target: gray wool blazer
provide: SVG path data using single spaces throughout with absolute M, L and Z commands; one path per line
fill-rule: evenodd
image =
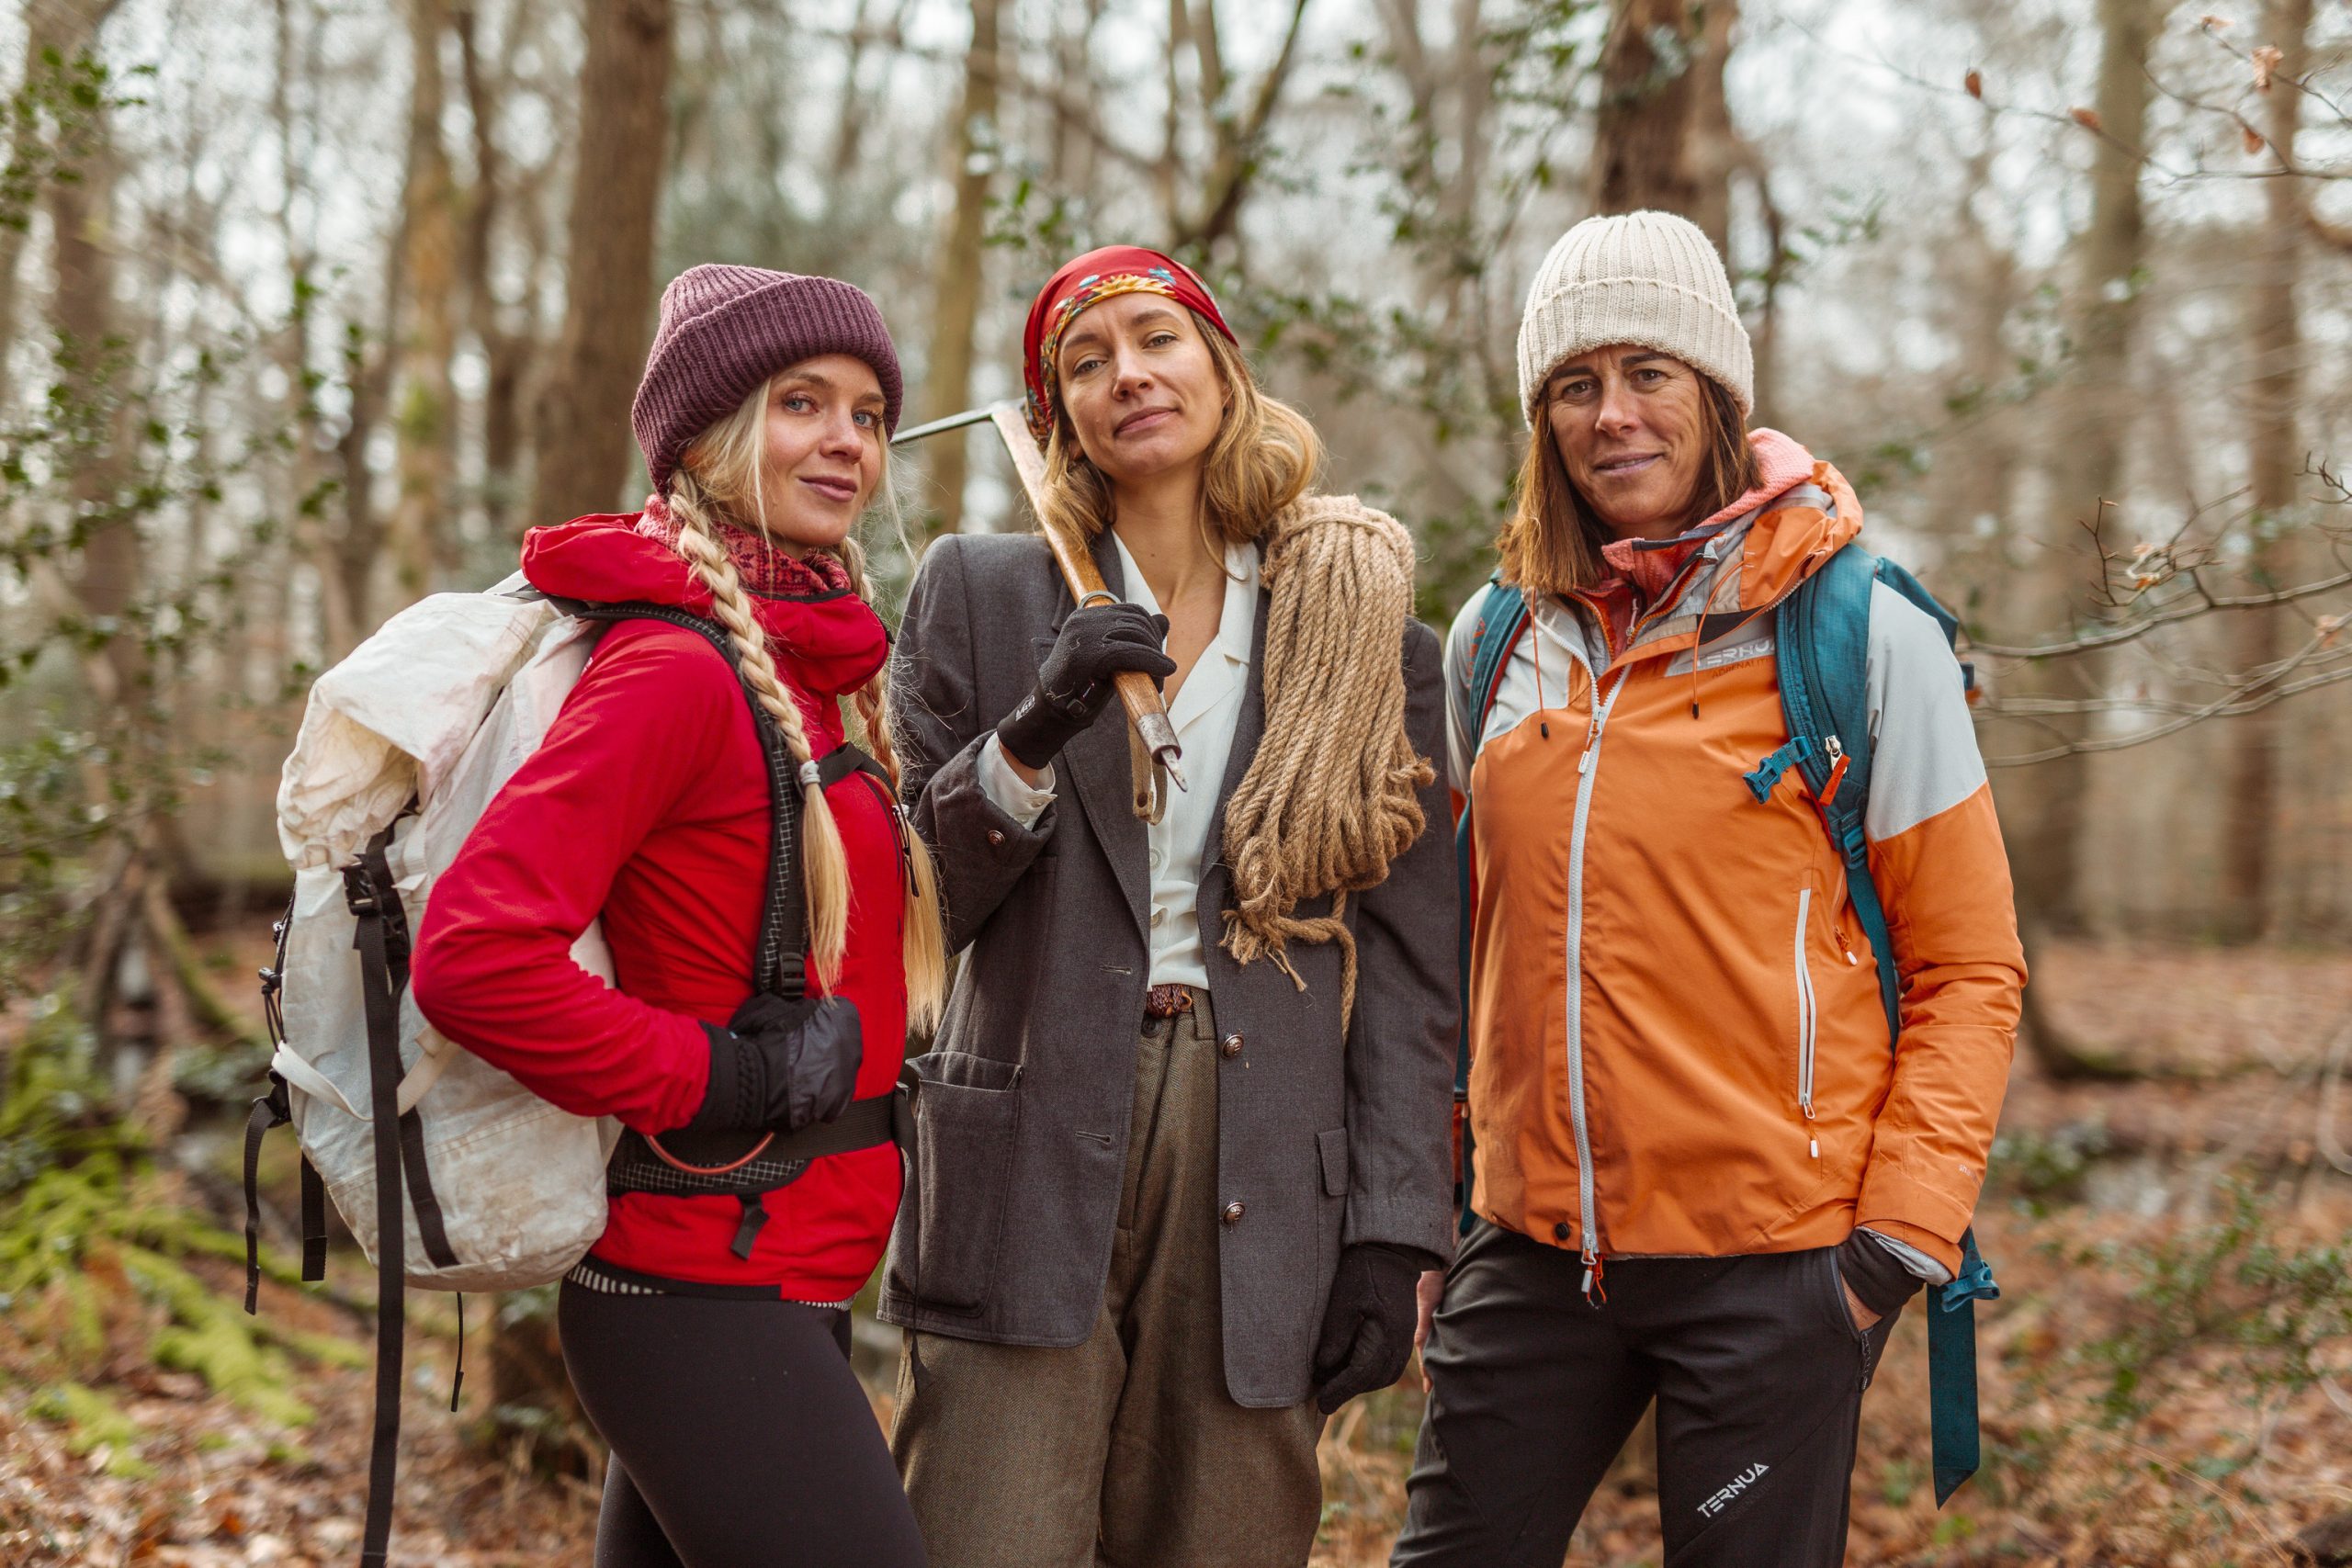
M 1031 829 L 989 801 L 976 773 L 982 742 L 1026 692 L 1073 602 L 1039 536 L 945 536 L 929 548 L 911 594 L 893 660 L 904 777 L 918 829 L 936 853 L 951 948 L 964 958 L 914 1099 L 916 1178 L 898 1215 L 880 1307 L 884 1320 L 930 1332 L 1016 1345 L 1070 1347 L 1085 1340 L 1102 1303 L 1127 1148 L 1137 1035 L 1147 992 L 1148 893 L 1145 826 L 1132 815 L 1125 717 L 1116 703 L 1057 759 L 1057 797 Z M 1290 944 L 1303 992 L 1269 960 L 1240 966 L 1218 942 L 1232 889 L 1221 849 L 1225 804 L 1245 773 L 1264 729 L 1262 672 L 1268 599 L 1261 592 L 1251 667 L 1225 778 L 1192 784 L 1219 790 L 1197 902 L 1217 1028 L 1238 1052 L 1219 1052 L 1219 1207 L 1240 1202 L 1242 1216 L 1219 1227 L 1226 1387 L 1243 1406 L 1287 1406 L 1309 1394 L 1314 1345 L 1341 1247 L 1357 1242 L 1399 1243 L 1445 1258 L 1452 1253 L 1451 1093 L 1456 1016 L 1456 895 L 1449 841 L 1440 642 L 1426 626 L 1408 620 L 1402 643 L 1410 739 L 1440 773 L 1420 794 L 1427 830 L 1347 912 L 1360 950 L 1358 991 L 1350 1028 L 1340 1027 L 1340 954 L 1332 944 Z M 1122 567 L 1107 536 L 1093 551 L 1108 585 L 1122 590 Z

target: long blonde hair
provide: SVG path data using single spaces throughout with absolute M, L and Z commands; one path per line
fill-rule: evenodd
M 1259 540 L 1280 513 L 1306 491 L 1321 469 L 1325 448 L 1312 425 L 1296 410 L 1260 390 L 1239 350 L 1198 313 L 1187 310 L 1231 400 L 1204 458 L 1201 501 L 1203 530 L 1221 543 L 1210 554 L 1222 560 L 1221 544 Z M 1065 408 L 1057 412 L 1046 445 L 1042 525 L 1091 542 L 1111 523 L 1113 510 L 1110 482 L 1084 456 Z
M 1416 791 L 1435 777 L 1408 734 L 1400 640 L 1411 609 L 1414 549 L 1409 533 L 1392 519 L 1349 498 L 1309 493 L 1324 457 L 1320 438 L 1300 412 L 1259 390 L 1239 351 L 1195 312 L 1193 320 L 1231 398 L 1205 458 L 1200 518 L 1204 545 L 1222 566 L 1224 543 L 1261 542 L 1268 595 L 1261 686 L 1266 725 L 1248 770 L 1227 801 L 1223 848 L 1235 891 L 1221 943 L 1242 964 L 1267 956 L 1299 987 L 1306 984 L 1286 953 L 1289 941 L 1336 944 L 1341 959 L 1340 1008 L 1343 1032 L 1351 1019 L 1357 978 L 1356 943 L 1345 922 L 1349 896 L 1377 886 L 1426 826 Z M 1065 412 L 1048 437 L 1042 523 L 1091 540 L 1112 522 L 1109 483 L 1083 457 Z M 1329 895 L 1328 913 L 1300 917 L 1299 903 Z
M 805 769 L 813 759 L 801 709 L 781 681 L 750 598 L 718 531 L 729 525 L 763 538 L 765 413 L 772 380 L 754 389 L 735 411 L 708 427 L 690 445 L 666 485 L 666 502 L 680 525 L 676 548 L 712 596 L 714 615 L 729 632 L 752 690 L 782 731 L 796 773 L 803 777 L 800 846 L 808 921 L 808 958 L 815 975 L 827 988 L 837 981 L 844 954 L 850 886 L 844 848 L 822 786 Z M 910 885 L 901 928 L 910 1024 L 922 1031 L 935 1026 L 945 995 L 946 951 L 935 869 L 926 847 L 895 801 L 897 836 L 908 857 Z M 886 666 L 852 694 L 866 746 L 888 773 L 896 795 L 901 774 Z M 842 560 L 857 596 L 871 602 L 864 549 L 853 536 L 830 552 Z M 897 515 L 887 459 L 877 510 Z

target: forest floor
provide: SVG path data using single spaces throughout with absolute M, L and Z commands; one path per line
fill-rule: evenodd
M 2352 1225 L 2352 957 L 2340 953 L 2074 944 L 2047 952 L 2035 979 L 2060 1026 L 2157 1076 L 2115 1084 L 2052 1084 L 2020 1055 L 1978 1231 L 2005 1293 L 1980 1314 L 1986 1465 L 1947 1509 L 1937 1511 L 1928 1476 L 1924 1331 L 1917 1305 L 1905 1312 L 1863 1414 L 1849 1560 L 1857 1563 L 2204 1564 L 2300 1562 L 2295 1536 L 2352 1511 L 2352 1296 L 2342 1245 Z M 75 1288 L 86 1324 L 50 1299 L 9 1303 L 0 1321 L 0 1563 L 344 1563 L 357 1553 L 369 1429 L 368 1272 L 356 1252 L 332 1260 L 329 1293 L 265 1281 L 260 1309 L 285 1349 L 269 1352 L 288 1391 L 258 1393 L 186 1348 L 166 1355 L 149 1292 L 93 1247 Z M 565 1476 L 477 1438 L 489 1424 L 487 1376 L 470 1377 L 458 1416 L 447 1411 L 457 1323 L 445 1298 L 413 1298 L 393 1562 L 413 1564 L 573 1564 L 590 1561 L 597 1493 L 593 1456 Z M 1397 1524 L 1420 1395 L 1412 1377 L 1343 1411 L 1323 1441 L 1327 1507 L 1317 1564 L 1382 1563 Z M 1566 1562 L 1577 1565 L 1657 1563 L 1659 1558 L 1654 1465 L 1636 1438 L 1589 1508 Z M 235 1140 L 216 1134 L 179 1192 L 217 1208 Z M 243 1270 L 233 1258 L 196 1256 L 186 1266 L 233 1308 Z M 68 1385 L 59 1337 L 79 1327 L 86 1343 Z M 474 1367 L 486 1349 L 485 1314 L 469 1312 Z M 887 1380 L 875 1384 L 877 1416 L 888 1421 Z

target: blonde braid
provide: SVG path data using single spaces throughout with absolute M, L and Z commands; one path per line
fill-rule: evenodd
M 718 535 L 712 500 L 689 470 L 682 466 L 669 479 L 668 505 L 681 525 L 676 548 L 712 596 L 714 615 L 727 630 L 739 654 L 743 675 L 763 706 L 779 725 L 796 773 L 803 777 L 799 842 L 808 923 L 808 960 L 819 983 L 828 989 L 837 981 L 845 951 L 849 879 L 845 850 L 822 787 L 805 769 L 813 759 L 800 706 L 781 682 L 749 597 Z
M 1414 547 L 1403 525 L 1350 498 L 1316 495 L 1285 508 L 1268 533 L 1263 577 L 1271 593 L 1263 678 L 1265 728 L 1251 764 L 1228 802 L 1223 836 L 1239 908 L 1227 911 L 1226 948 L 1242 964 L 1268 955 L 1304 989 L 1284 952 L 1289 940 L 1337 942 L 1342 953 L 1342 1027 L 1351 1012 L 1356 979 L 1356 945 L 1344 922 L 1347 895 L 1374 886 L 1427 825 L 1416 792 L 1435 778 L 1431 763 L 1415 751 L 1408 733 L 1400 640 L 1411 608 Z M 1304 919 L 1294 912 L 1300 900 L 1332 895 L 1329 915 Z
M 926 1032 L 935 1027 L 944 1007 L 946 987 L 946 952 L 943 913 L 935 867 L 927 844 L 905 819 L 904 807 L 898 804 L 902 785 L 891 699 L 890 668 L 888 664 L 853 695 L 868 746 L 890 776 L 894 807 L 901 818 L 901 841 L 907 845 L 912 886 L 902 927 L 902 961 L 906 977 L 910 1025 Z M 840 553 L 855 593 L 871 603 L 865 574 L 864 550 L 854 539 L 844 539 Z

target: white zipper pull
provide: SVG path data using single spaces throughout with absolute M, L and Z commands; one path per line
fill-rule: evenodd
M 1595 752 L 1589 740 L 1588 746 L 1580 755 L 1577 770 L 1580 775 L 1589 773 L 1594 761 Z
M 1809 1140 L 1809 1150 L 1812 1158 L 1816 1161 L 1820 1158 L 1817 1136 Z

